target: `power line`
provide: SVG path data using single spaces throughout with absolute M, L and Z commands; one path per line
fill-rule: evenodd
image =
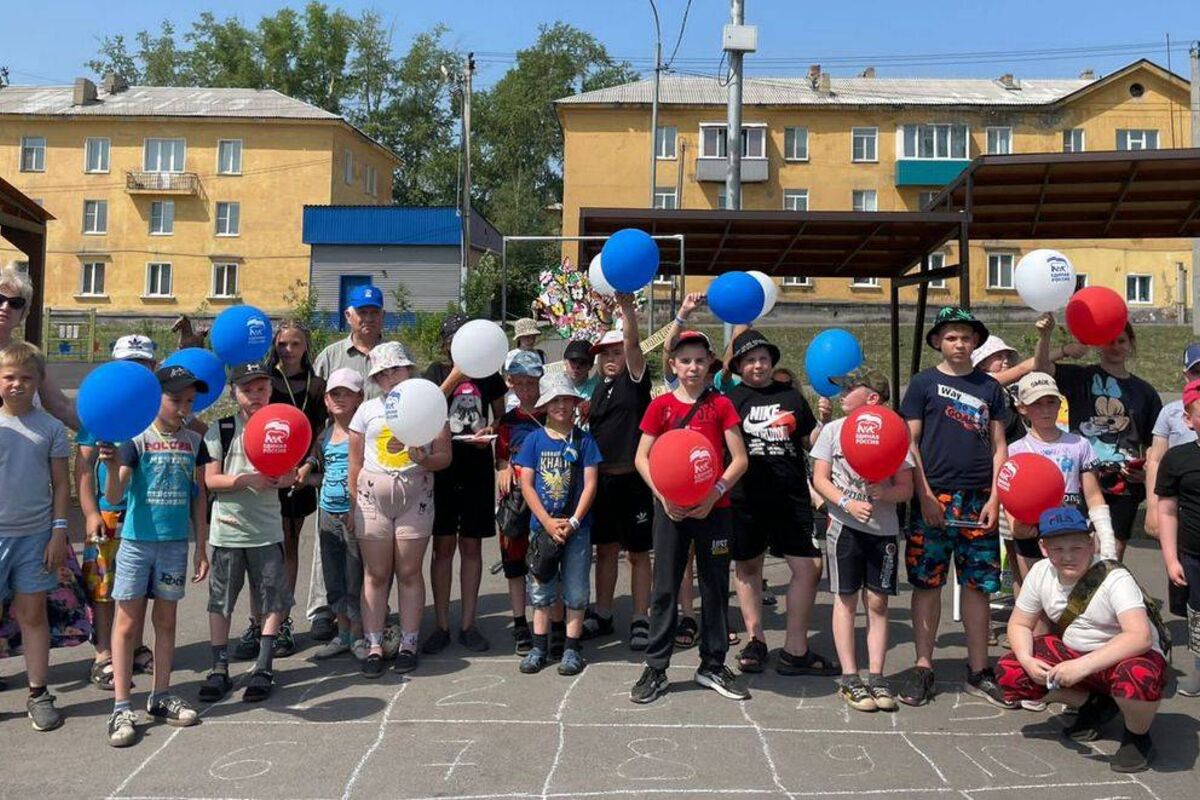
M 688 0 L 682 19 L 677 39 L 671 54 L 663 68 L 669 69 L 673 63 L 675 59 L 685 31 L 692 2 L 692 0 Z

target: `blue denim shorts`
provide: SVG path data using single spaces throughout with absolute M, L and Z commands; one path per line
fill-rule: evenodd
M 567 609 L 578 610 L 585 609 L 589 601 L 590 589 L 589 579 L 592 553 L 590 529 L 585 527 L 570 536 L 563 547 L 558 573 L 551 581 L 540 582 L 530 574 L 528 578 L 530 603 L 534 608 L 545 608 L 554 605 L 561 585 L 563 602 Z M 531 532 L 530 536 L 548 536 L 539 528 Z
M 117 553 L 116 564 L 116 575 L 111 598 L 116 601 L 124 601 L 150 598 L 176 602 L 184 597 L 188 570 L 188 540 L 154 541 L 142 541 L 123 538 Z
M 14 594 L 33 594 L 54 589 L 58 583 L 57 573 L 46 571 L 44 564 L 45 552 L 52 533 L 47 531 L 40 534 L 0 537 L 0 600 L 6 600 Z

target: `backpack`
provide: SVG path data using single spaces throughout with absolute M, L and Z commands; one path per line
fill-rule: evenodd
M 217 422 L 218 430 L 222 453 L 222 467 L 224 473 L 228 468 L 228 463 L 231 446 L 236 434 L 236 419 L 232 416 L 220 418 Z M 206 521 L 211 525 L 213 508 L 215 501 L 215 494 L 209 491 L 206 496 L 207 502 Z
M 1074 586 L 1068 597 L 1066 608 L 1056 624 L 1060 635 L 1084 612 L 1108 576 L 1118 570 L 1124 570 L 1128 572 L 1143 595 L 1145 609 L 1150 622 L 1158 634 L 1161 649 L 1169 661 L 1172 647 L 1172 639 L 1160 612 L 1159 605 L 1124 564 L 1114 560 L 1102 560 L 1092 565 Z

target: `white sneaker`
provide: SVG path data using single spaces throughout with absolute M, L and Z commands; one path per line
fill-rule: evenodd
M 137 736 L 136 724 L 137 716 L 132 710 L 114 711 L 107 722 L 107 736 L 110 746 L 119 748 L 129 746 L 135 743 Z
M 1043 701 L 1025 699 L 1020 701 L 1021 709 L 1032 712 L 1041 713 L 1047 711 L 1047 703 Z
M 333 658 L 343 654 L 351 650 L 351 645 L 344 641 L 338 636 L 323 645 L 311 655 L 314 660 L 324 660 Z
M 352 643 L 350 650 L 355 659 L 361 662 L 366 660 L 370 650 L 369 644 L 365 638 L 359 638 Z

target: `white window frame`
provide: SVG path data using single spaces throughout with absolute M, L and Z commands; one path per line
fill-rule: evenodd
M 243 174 L 243 139 L 218 139 L 217 146 L 217 174 L 224 176 L 239 176 Z M 226 148 L 235 155 L 228 160 L 232 162 L 229 169 L 225 168 L 223 155 Z
M 143 148 L 143 171 L 150 173 L 167 174 L 177 174 L 186 171 L 186 165 L 187 149 L 186 138 L 175 137 L 165 138 L 154 137 L 144 139 Z M 171 159 L 164 169 L 164 143 L 171 143 L 170 151 Z M 179 153 L 178 165 L 174 156 Z M 153 150 L 155 158 L 151 159 Z
M 911 123 L 899 126 L 897 133 L 897 159 L 902 160 L 931 161 L 959 161 L 969 159 L 971 148 L 971 130 L 969 125 L 962 123 Z M 933 155 L 921 155 L 922 148 L 925 143 L 931 143 Z M 955 140 L 963 146 L 962 155 L 955 154 Z M 916 148 L 910 151 L 910 129 L 912 133 L 912 145 Z M 927 136 L 933 137 L 927 140 Z
M 1126 275 L 1126 282 L 1125 295 L 1127 303 L 1135 305 L 1153 305 L 1153 276 L 1148 274 L 1133 273 Z M 1146 289 L 1145 298 L 1142 299 L 1140 290 L 1143 281 Z M 1135 282 L 1131 287 L 1131 282 Z
M 654 194 L 654 208 L 668 210 L 673 210 L 678 208 L 677 192 L 675 187 L 656 187 Z
M 718 186 L 717 195 L 717 209 L 728 209 L 728 204 L 727 191 L 724 185 Z
M 789 126 L 785 128 L 784 145 L 784 157 L 787 162 L 807 162 L 809 158 L 809 129 L 805 126 Z
M 986 257 L 987 269 L 987 289 L 992 290 L 1015 290 L 1014 276 L 1016 260 L 1015 254 L 1011 252 L 989 252 Z M 1003 283 L 1003 271 L 1005 267 L 1005 259 L 1007 259 L 1008 283 Z M 993 260 L 995 260 L 996 273 L 995 274 L 996 280 L 993 280 Z
M 866 277 L 859 276 L 851 278 L 850 288 L 878 288 L 880 285 L 879 278 L 875 277 Z
M 1159 131 L 1155 129 L 1116 129 L 1116 150 L 1124 151 L 1156 150 L 1159 146 Z M 1134 147 L 1135 136 L 1138 146 Z M 1123 138 L 1125 146 L 1121 146 Z
M 785 189 L 783 192 L 783 207 L 784 211 L 805 212 L 809 210 L 809 192 L 807 188 L 801 189 Z M 803 202 L 791 202 L 799 200 Z
M 19 154 L 19 172 L 45 172 L 46 136 L 22 136 L 21 141 L 21 146 Z M 27 160 L 27 153 L 32 157 Z
M 1086 152 L 1086 134 L 1084 128 L 1071 128 L 1062 130 L 1062 152 Z M 1075 142 L 1078 137 L 1078 146 L 1076 149 Z
M 930 263 L 928 267 L 932 270 L 944 268 L 947 255 L 945 252 L 934 252 L 929 254 Z M 930 289 L 943 290 L 947 288 L 945 278 L 928 281 L 927 286 Z
M 161 201 L 152 201 L 151 205 L 149 225 L 149 233 L 153 236 L 168 236 L 174 233 L 175 209 L 173 200 L 163 200 Z M 155 228 L 155 207 L 162 209 L 159 215 L 159 230 Z
M 781 286 L 784 288 L 807 288 L 812 286 L 812 281 L 810 277 L 806 276 L 786 276 L 781 279 Z
M 727 123 L 714 123 L 700 123 L 700 158 L 715 158 L 724 159 L 728 157 L 727 134 Z M 766 141 L 767 127 L 766 123 L 743 123 L 742 130 L 742 159 L 766 160 Z M 706 150 L 707 141 L 705 135 L 706 129 L 717 129 L 716 150 L 715 154 Z M 761 155 L 749 155 L 751 134 L 757 134 L 761 148 Z
M 660 126 L 656 129 L 655 139 L 655 157 L 659 160 L 674 160 L 677 156 L 677 148 L 678 128 L 674 125 Z
M 150 261 L 146 265 L 144 298 L 173 298 L 173 267 L 170 261 Z M 162 292 L 163 274 L 163 268 L 165 268 L 166 282 L 166 293 Z M 157 267 L 158 284 L 152 287 L 152 277 L 156 272 Z M 158 290 L 152 292 L 152 288 Z
M 345 184 L 350 185 L 354 184 L 354 159 L 352 151 L 345 149 L 343 159 L 343 176 Z
M 1011 126 L 990 126 L 985 129 L 985 137 L 986 155 L 1008 155 L 1013 153 L 1013 132 Z M 996 149 L 998 144 L 1004 144 L 1003 149 Z
M 89 137 L 85 139 L 84 157 L 85 155 L 84 172 L 88 174 L 105 174 L 110 172 L 111 139 L 107 137 Z M 93 166 L 93 155 L 97 156 L 97 164 Z
M 240 235 L 240 202 L 230 201 L 217 201 L 214 217 L 215 221 L 215 235 L 219 237 L 236 237 Z
M 371 165 L 366 165 L 364 169 L 364 183 L 365 193 L 371 196 L 377 196 L 378 190 L 378 176 L 377 169 Z
M 852 199 L 851 206 L 853 211 L 858 212 L 878 212 L 878 192 L 874 189 L 854 189 L 852 192 Z M 861 199 L 862 202 L 857 202 Z
M 102 235 L 107 234 L 107 201 L 102 199 L 84 199 L 82 233 L 86 235 Z
M 102 261 L 81 262 L 79 290 L 79 297 L 106 297 L 105 285 L 107 268 L 107 262 Z M 97 287 L 97 274 L 99 278 L 99 287 Z
M 851 163 L 878 163 L 879 157 L 879 148 L 878 144 L 879 132 L 879 127 L 851 127 Z M 861 138 L 863 145 L 862 157 L 856 157 L 857 145 Z M 869 142 L 871 152 L 868 157 L 867 151 L 867 142 Z
M 229 299 L 238 297 L 240 293 L 240 265 L 236 262 L 214 262 L 212 266 L 211 298 Z M 232 292 L 229 291 L 230 273 L 232 268 Z

